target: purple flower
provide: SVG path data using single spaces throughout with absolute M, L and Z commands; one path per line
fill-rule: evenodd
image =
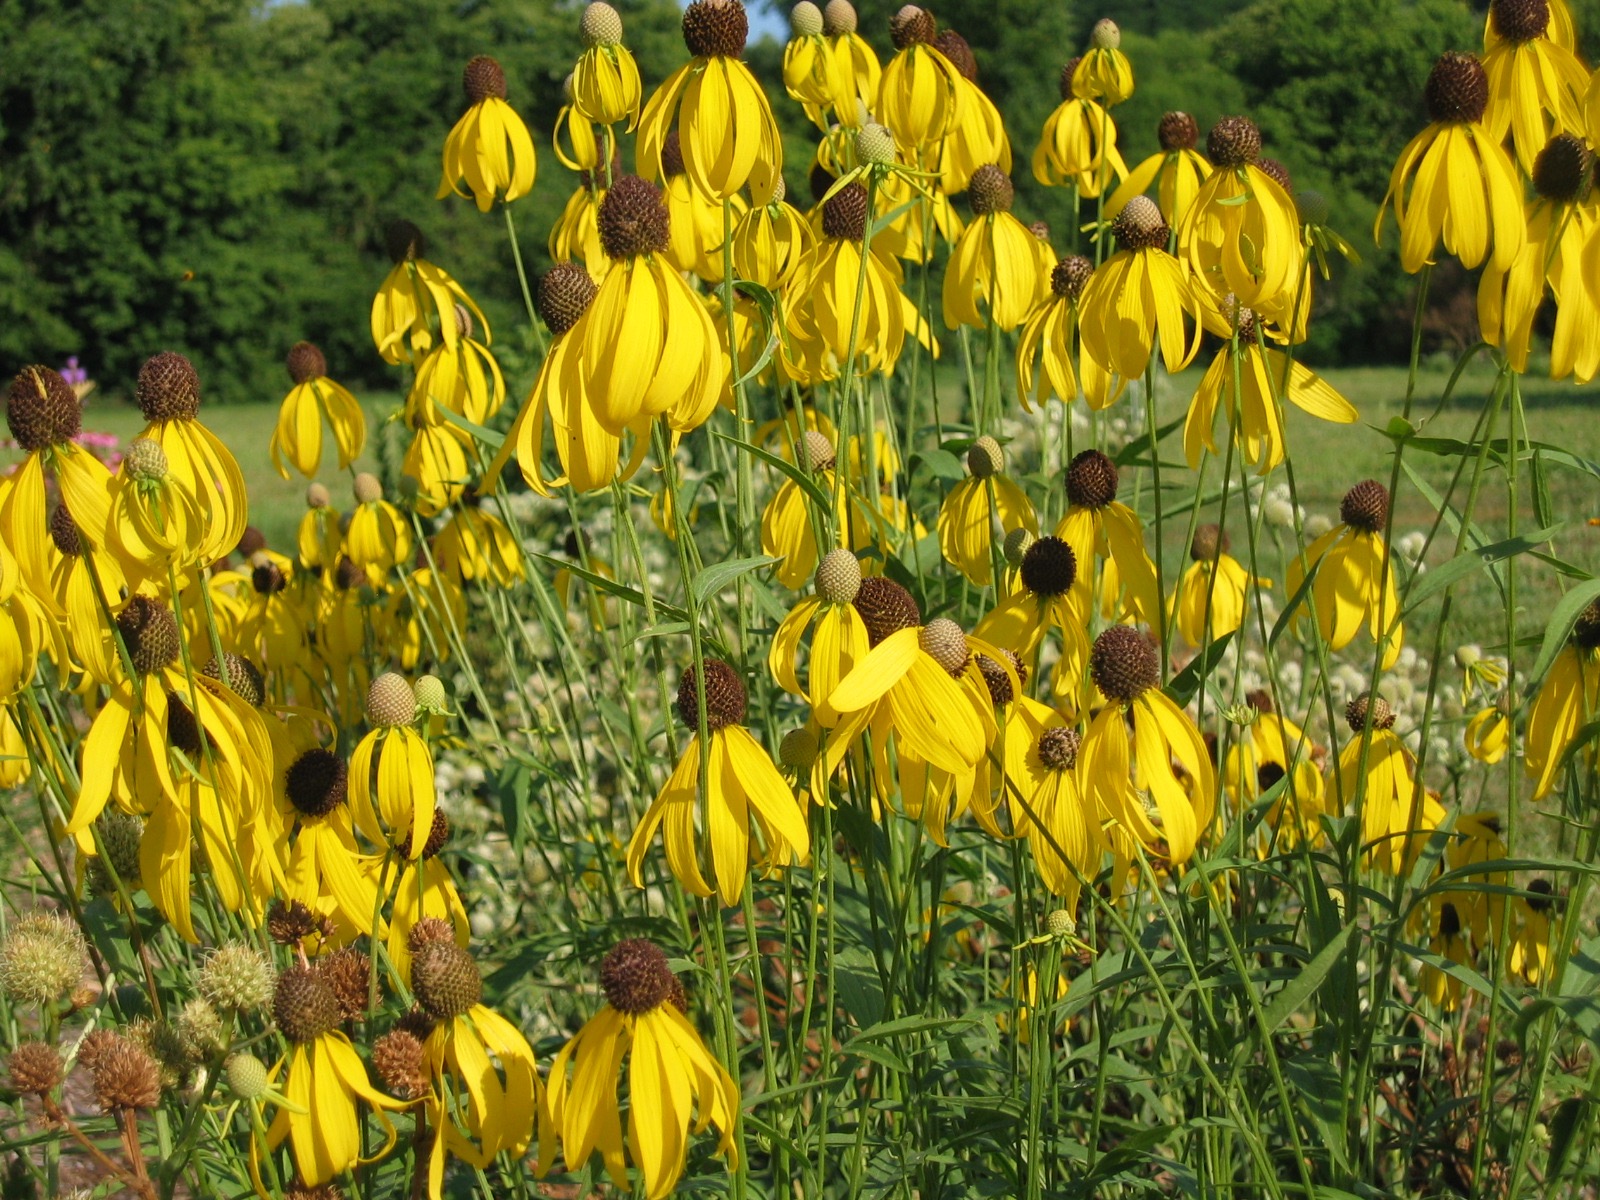
M 87 383 L 89 379 L 86 369 L 80 367 L 78 356 L 69 356 L 65 367 L 61 369 L 60 373 L 63 379 L 70 385 L 76 386 Z

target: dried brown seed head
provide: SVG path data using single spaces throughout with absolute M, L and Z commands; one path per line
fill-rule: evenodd
M 601 985 L 607 1001 L 618 1012 L 635 1016 L 649 1012 L 672 999 L 675 977 L 662 950 L 651 941 L 635 938 L 619 942 L 605 957 L 600 968 Z
M 743 723 L 746 712 L 747 698 L 744 684 L 733 667 L 719 659 L 704 659 L 706 724 L 709 733 Z M 683 674 L 677 696 L 677 707 L 680 718 L 693 730 L 699 727 L 699 689 L 695 670 L 692 664 Z

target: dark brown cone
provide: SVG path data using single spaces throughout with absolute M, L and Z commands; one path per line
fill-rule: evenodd
M 494 58 L 486 55 L 480 55 L 470 59 L 463 71 L 463 87 L 469 104 L 477 104 L 491 97 L 504 100 L 507 96 L 507 86 L 504 70 Z
M 1066 101 L 1074 98 L 1073 80 L 1077 68 L 1081 62 L 1083 56 L 1075 56 L 1063 64 L 1058 77 L 1058 89 L 1061 100 Z
M 1156 249 L 1165 248 L 1170 231 L 1168 224 L 1155 203 L 1145 196 L 1136 196 L 1130 200 L 1112 224 L 1112 230 L 1120 248 L 1127 250 Z
M 247 526 L 240 537 L 236 550 L 239 555 L 247 560 L 260 551 L 266 549 L 267 543 L 265 536 L 259 529 L 253 526 Z
M 1550 20 L 1550 11 L 1548 0 L 1492 0 L 1489 9 L 1490 20 L 1495 33 L 1505 40 L 1515 43 L 1524 43 L 1546 35 Z
M 319 932 L 328 933 L 329 928 L 326 918 L 315 913 L 300 901 L 283 902 L 275 900 L 268 910 L 267 921 L 267 930 L 273 941 L 281 945 L 296 945 L 307 937 Z
M 325 356 L 317 346 L 307 341 L 301 341 L 294 344 L 286 356 L 286 367 L 293 382 L 297 385 L 325 376 L 327 372 Z
M 980 654 L 975 656 L 975 662 L 989 691 L 993 703 L 998 706 L 1012 702 L 1017 695 L 1002 664 L 986 655 Z M 1002 653 L 1006 655 L 1017 677 L 1018 682 L 1025 685 L 1027 678 L 1027 668 L 1018 655 L 1009 650 L 1002 649 Z
M 667 997 L 667 1003 L 669 1003 L 681 1013 L 687 1013 L 687 995 L 681 979 L 673 973 Z
M 1070 546 L 1062 539 L 1048 535 L 1036 539 L 1024 553 L 1020 568 L 1021 579 L 1025 587 L 1037 596 L 1059 596 L 1069 591 L 1076 577 L 1076 558 Z
M 299 1178 L 294 1178 L 284 1192 L 284 1200 L 345 1200 L 342 1191 L 335 1183 L 325 1183 L 314 1186 L 309 1185 Z
M 664 178 L 670 179 L 683 175 L 686 169 L 682 151 L 681 136 L 677 128 L 672 128 L 663 139 L 660 154 L 661 169 Z
M 1155 648 L 1144 634 L 1131 626 L 1119 625 L 1104 630 L 1095 641 L 1090 654 L 1090 671 L 1093 681 L 1106 698 L 1114 702 L 1130 703 L 1151 688 L 1158 687 L 1160 683 L 1160 664 Z
M 373 1066 L 384 1086 L 390 1093 L 407 1100 L 415 1100 L 428 1093 L 428 1085 L 424 1064 L 423 1042 L 407 1029 L 397 1028 L 377 1039 L 373 1047 L 372 1056 Z
M 97 1028 L 86 1034 L 78 1047 L 77 1064 L 92 1072 L 98 1070 L 99 1064 L 113 1051 L 126 1043 L 125 1037 L 115 1029 L 105 1028 Z
M 921 621 L 921 613 L 916 601 L 907 590 L 897 583 L 880 576 L 871 576 L 863 579 L 852 603 L 867 629 L 870 645 L 875 646 L 897 631 L 919 625 Z
M 824 234 L 829 237 L 859 242 L 864 239 L 867 219 L 867 190 L 858 183 L 853 182 L 843 187 L 823 204 L 822 225 Z
M 1255 123 L 1246 116 L 1223 117 L 1214 125 L 1208 136 L 1207 155 L 1218 169 L 1234 168 L 1256 162 L 1261 154 L 1261 134 Z
M 1377 532 L 1382 530 L 1387 519 L 1390 499 L 1387 489 L 1379 482 L 1369 479 L 1354 486 L 1343 497 L 1340 507 L 1341 520 L 1350 527 L 1366 532 Z
M 670 240 L 669 213 L 655 185 L 637 176 L 623 175 L 615 180 L 600 205 L 598 216 L 599 233 L 607 255 L 614 259 L 632 258 L 666 249 Z
M 1261 157 L 1256 164 L 1261 171 L 1276 182 L 1291 197 L 1294 193 L 1291 176 L 1287 167 L 1281 161 L 1267 157 Z
M 1260 764 L 1257 769 L 1257 786 L 1259 792 L 1264 793 L 1274 786 L 1288 774 L 1282 765 L 1275 762 L 1268 761 Z
M 358 587 L 365 582 L 365 575 L 361 568 L 357 565 L 347 556 L 341 556 L 334 573 L 336 586 L 341 590 L 346 591 Z
M 1558 202 L 1569 203 L 1579 199 L 1589 184 L 1594 163 L 1594 156 L 1581 138 L 1568 134 L 1556 134 L 1534 160 L 1533 182 L 1538 195 Z
M 135 670 L 145 675 L 165 668 L 178 660 L 181 650 L 178 625 L 170 610 L 152 598 L 136 593 L 115 620 L 126 645 Z
M 1527 886 L 1527 891 L 1531 894 L 1526 897 L 1526 902 L 1533 911 L 1539 913 L 1549 912 L 1553 905 L 1554 889 L 1550 880 L 1540 877 L 1530 881 Z
M 115 1043 L 110 1043 L 98 1057 L 93 1072 L 97 1100 L 106 1112 L 121 1110 L 144 1110 L 154 1108 L 159 1103 L 161 1090 L 159 1065 L 147 1051 L 125 1038 L 119 1037 Z
M 583 266 L 575 263 L 558 263 L 545 273 L 539 281 L 537 297 L 538 313 L 552 333 L 559 336 L 575 325 L 591 304 L 598 290 L 596 283 Z
M 224 651 L 220 667 L 215 657 L 202 668 L 202 674 L 225 683 L 230 690 L 252 707 L 259 708 L 265 703 L 265 683 L 263 675 L 253 662 L 241 655 Z
M 1041 220 L 1030 222 L 1028 226 L 1029 232 L 1039 241 L 1048 246 L 1051 240 L 1051 232 L 1048 222 Z
M 621 941 L 605 956 L 600 969 L 601 985 L 608 1004 L 619 1012 L 635 1016 L 650 1012 L 672 998 L 674 976 L 661 949 L 649 940 L 636 938 Z
M 1158 125 L 1158 140 L 1162 150 L 1168 152 L 1179 150 L 1192 150 L 1197 146 L 1199 133 L 1197 122 L 1191 114 L 1181 111 L 1172 111 L 1164 114 Z
M 198 720 L 183 698 L 174 692 L 167 692 L 167 710 L 166 733 L 169 745 L 189 758 L 192 763 L 198 765 L 202 754 L 202 733 Z
M 1119 472 L 1114 462 L 1101 451 L 1091 449 L 1080 452 L 1072 459 L 1065 474 L 1067 496 L 1071 505 L 1097 510 L 1110 504 L 1116 500 L 1119 484 Z
M 1037 748 L 1040 761 L 1047 768 L 1054 771 L 1068 771 L 1075 765 L 1082 738 L 1077 731 L 1064 727 L 1055 727 L 1045 731 L 1040 736 Z
M 1600 599 L 1590 603 L 1579 615 L 1574 624 L 1571 637 L 1574 644 L 1579 648 L 1586 651 L 1600 650 Z
M 1489 86 L 1486 73 L 1480 61 L 1472 54 L 1452 51 L 1441 55 L 1432 69 L 1425 88 L 1425 103 L 1431 122 L 1476 122 L 1482 119 L 1488 102 Z
M 19 372 L 10 385 L 7 404 L 7 421 L 11 434 L 23 451 L 32 452 L 57 444 L 69 442 L 81 431 L 81 405 L 72 387 L 53 369 L 40 365 L 31 365 Z
M 748 19 L 743 6 L 738 0 L 694 0 L 686 7 L 682 20 L 683 37 L 690 54 L 696 58 L 737 57 L 743 52 L 748 36 Z
M 480 1001 L 482 988 L 480 971 L 472 955 L 452 941 L 429 942 L 414 954 L 411 971 L 412 987 L 419 1005 L 431 1016 L 440 1021 L 447 1021 L 466 1012 Z
M 417 921 L 408 932 L 407 937 L 408 948 L 414 953 L 419 952 L 423 947 L 436 942 L 454 942 L 455 934 L 453 925 L 450 920 L 434 917 L 427 917 Z
M 385 233 L 385 249 L 392 261 L 397 264 L 410 260 L 426 258 L 426 241 L 421 229 L 409 220 L 397 219 L 390 223 Z
M 1454 904 L 1447 901 L 1441 904 L 1439 915 L 1438 931 L 1440 936 L 1447 939 L 1459 936 L 1462 927 L 1459 914 Z
M 1272 715 L 1275 711 L 1275 706 L 1270 693 L 1264 689 L 1255 689 L 1246 694 L 1246 700 L 1257 713 L 1264 715 Z
M 340 1006 L 334 991 L 318 969 L 307 966 L 295 965 L 283 970 L 278 979 L 273 1004 L 273 1015 L 280 1030 L 290 1042 L 305 1043 L 337 1028 L 340 1022 Z
M 1392 728 L 1395 722 L 1395 716 L 1388 702 L 1381 696 L 1374 697 L 1369 693 L 1364 693 L 1350 701 L 1347 705 L 1345 715 L 1348 724 L 1353 733 L 1360 733 L 1365 729 L 1370 718 L 1373 730 L 1387 730 Z
M 252 585 L 255 592 L 261 595 L 275 594 L 286 589 L 288 581 L 282 569 L 278 564 L 269 560 L 260 563 L 252 568 Z
M 341 1020 L 348 1022 L 357 1019 L 366 1013 L 368 1007 L 371 960 L 367 954 L 354 947 L 346 946 L 319 962 L 318 969 L 338 1004 Z
M 196 415 L 200 402 L 200 382 L 194 367 L 184 355 L 166 350 L 153 356 L 141 366 L 135 390 L 135 400 L 147 420 L 154 422 L 189 419 Z
M 1092 274 L 1094 269 L 1092 262 L 1083 256 L 1071 255 L 1060 260 L 1052 270 L 1051 279 L 1051 287 L 1053 294 L 1057 297 L 1074 301 L 1078 299 Z
M 932 43 L 968 82 L 976 83 L 978 78 L 978 67 L 976 58 L 969 44 L 964 37 L 952 29 L 939 30 Z
M 420 858 L 427 859 L 435 857 L 447 843 L 450 835 L 449 822 L 442 809 L 436 807 L 428 836 L 424 843 Z M 410 857 L 411 849 L 411 836 L 408 832 L 398 849 L 403 856 Z
M 743 723 L 746 712 L 747 700 L 745 687 L 736 670 L 720 659 L 704 659 L 706 723 L 709 733 Z M 692 664 L 681 677 L 676 704 L 680 718 L 691 730 L 699 727 L 699 689 Z
M 891 39 L 896 50 L 903 50 L 914 44 L 933 42 L 937 34 L 937 23 L 932 14 L 925 9 L 909 4 L 902 7 L 890 20 Z
M 968 194 L 972 211 L 977 215 L 1010 211 L 1015 196 L 1014 187 L 1009 176 L 996 165 L 983 165 L 975 170 L 969 183 Z
M 325 816 L 347 800 L 348 769 L 344 760 L 331 751 L 318 747 L 303 752 L 288 768 L 285 778 L 286 794 L 297 811 L 310 818 Z
M 1215 560 L 1220 553 L 1227 553 L 1230 547 L 1231 541 L 1226 532 L 1213 522 L 1198 526 L 1191 542 L 1189 553 L 1192 561 L 1209 563 Z
M 11 1086 L 18 1093 L 24 1095 L 43 1095 L 51 1091 L 62 1081 L 63 1061 L 59 1050 L 53 1045 L 35 1041 L 22 1043 L 9 1055 L 8 1066 Z
M 58 503 L 50 517 L 48 530 L 52 543 L 61 554 L 68 557 L 79 557 L 83 551 L 83 545 L 79 529 L 64 503 Z

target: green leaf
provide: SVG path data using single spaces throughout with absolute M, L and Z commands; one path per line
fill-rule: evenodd
M 1532 550 L 1549 541 L 1566 526 L 1564 521 L 1531 534 L 1467 550 L 1440 566 L 1415 577 L 1406 595 L 1403 612 L 1408 614 L 1433 594 L 1453 585 L 1483 567 Z
M 505 435 L 486 428 L 470 421 L 441 404 L 435 404 L 435 411 L 444 417 L 447 422 L 454 425 L 468 433 L 479 441 L 497 450 L 503 446 Z
M 1591 578 L 1575 586 L 1564 595 L 1551 612 L 1540 651 L 1525 685 L 1526 695 L 1530 698 L 1536 692 L 1551 664 L 1566 642 L 1578 617 L 1589 604 L 1600 595 L 1600 578 Z
M 1226 652 L 1237 631 L 1230 631 L 1209 643 L 1203 654 L 1198 655 L 1176 675 L 1169 682 L 1164 690 L 1180 707 L 1188 704 L 1203 682 Z
M 1305 603 L 1323 561 L 1320 557 L 1312 563 L 1301 584 L 1292 595 L 1275 622 L 1268 639 L 1269 648 L 1275 646 L 1291 622 L 1299 608 Z
M 799 486 L 824 512 L 832 511 L 832 500 L 813 475 L 778 455 L 740 439 L 713 429 L 712 435 L 743 450 L 777 470 Z
M 967 472 L 961 460 L 952 452 L 942 449 L 933 449 L 919 452 L 912 456 L 911 463 L 913 468 L 919 464 L 927 467 L 930 473 L 941 479 L 960 480 L 966 478 Z
M 759 284 L 746 280 L 737 280 L 736 287 L 754 301 L 762 317 L 764 328 L 763 350 L 751 367 L 731 385 L 734 389 L 740 387 L 760 374 L 770 362 L 781 341 L 777 297 L 771 290 Z
M 643 610 L 645 606 L 644 595 L 636 589 L 584 568 L 568 559 L 533 551 L 532 556 L 548 565 L 553 572 L 563 570 L 603 592 L 614 596 Z M 654 602 L 657 615 L 687 623 L 690 615 L 681 608 L 657 598 Z
M 1269 1033 L 1276 1031 L 1286 1020 L 1310 998 L 1337 963 L 1355 926 L 1346 924 L 1301 970 L 1293 979 L 1275 994 L 1263 1012 L 1263 1021 Z
M 1594 1102 L 1586 1097 L 1569 1097 L 1561 1102 L 1549 1124 L 1551 1140 L 1545 1175 L 1546 1184 L 1554 1182 L 1563 1171 L 1573 1143 L 1574 1136 L 1581 1124 L 1586 1108 Z
M 1139 465 L 1146 450 L 1154 451 L 1147 431 L 1142 437 L 1128 443 L 1113 457 L 1114 463 L 1120 467 Z M 1158 426 L 1156 433 L 1156 442 L 1163 440 L 1182 426 L 1187 420 L 1187 415 L 1181 416 L 1164 426 Z M 1172 464 L 1179 467 L 1184 464 Z
M 1536 449 L 1532 457 L 1531 483 L 1532 501 L 1535 518 L 1542 527 L 1556 524 L 1553 504 L 1550 491 L 1544 450 Z
M 772 556 L 762 555 L 718 563 L 700 571 L 691 582 L 690 593 L 694 607 L 698 609 L 704 605 L 708 599 L 718 594 L 730 584 L 743 575 L 780 561 Z

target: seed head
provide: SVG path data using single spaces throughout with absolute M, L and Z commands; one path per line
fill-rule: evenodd
M 320 934 L 325 938 L 332 935 L 332 924 L 328 918 L 311 910 L 303 903 L 297 900 L 289 902 L 274 901 L 267 913 L 267 928 L 270 937 L 279 945 L 292 946 L 315 934 Z
M 1037 750 L 1040 761 L 1047 769 L 1059 772 L 1070 770 L 1075 766 L 1082 739 L 1077 731 L 1066 727 L 1054 727 L 1044 731 L 1039 737 Z
M 292 346 L 286 357 L 286 368 L 294 384 L 298 385 L 306 383 L 314 379 L 326 376 L 327 368 L 325 357 L 318 347 L 308 341 L 299 341 Z
M 372 1056 L 373 1066 L 384 1086 L 390 1093 L 405 1099 L 417 1099 L 427 1094 L 429 1088 L 422 1041 L 410 1030 L 400 1026 L 381 1037 L 374 1043 Z
M 615 179 L 601 202 L 597 219 L 602 244 L 608 256 L 614 259 L 627 259 L 665 250 L 670 243 L 670 218 L 659 189 L 653 184 L 635 175 L 623 175 Z M 696 0 L 697 5 L 710 0 Z
M 428 835 L 424 843 L 420 857 L 426 860 L 435 857 L 447 844 L 450 834 L 449 822 L 442 809 L 436 807 Z M 410 858 L 411 848 L 411 836 L 408 832 L 398 848 L 403 856 Z
M 1298 215 L 1303 224 L 1318 226 L 1326 225 L 1332 212 L 1327 198 L 1320 192 L 1308 189 L 1295 194 L 1295 202 Z
M 597 293 L 598 286 L 582 265 L 574 263 L 558 263 L 541 277 L 538 286 L 536 307 L 541 318 L 554 335 L 563 334 L 575 324 L 587 310 Z
M 1390 498 L 1387 490 L 1379 481 L 1369 479 L 1358 484 L 1349 490 L 1342 499 L 1340 507 L 1341 520 L 1349 527 L 1366 532 L 1378 532 L 1382 530 L 1388 517 Z
M 690 54 L 695 58 L 736 57 L 742 53 L 748 37 L 748 19 L 743 6 L 738 0 L 693 0 L 685 10 L 682 20 L 683 37 Z
M 129 445 L 123 460 L 123 467 L 129 477 L 140 482 L 157 482 L 166 478 L 169 468 L 168 458 L 162 446 L 152 438 L 141 437 L 133 440 Z
M 1181 111 L 1170 111 L 1165 113 L 1158 124 L 1158 139 L 1161 149 L 1166 152 L 1194 149 L 1198 142 L 1198 124 L 1191 114 Z
M 434 942 L 454 942 L 455 938 L 454 928 L 450 921 L 442 918 L 430 917 L 418 920 L 407 933 L 407 947 L 414 953 L 418 952 L 425 946 Z
M 601 0 L 595 0 L 586 6 L 580 21 L 580 34 L 586 46 L 618 46 L 623 40 L 623 23 L 616 9 Z
M 1096 23 L 1091 32 L 1089 41 L 1092 49 L 1101 50 L 1115 50 L 1120 48 L 1121 37 L 1118 25 L 1109 18 L 1102 18 Z
M 452 940 L 428 942 L 414 953 L 411 967 L 412 987 L 419 1004 L 428 1015 L 439 1021 L 448 1021 L 465 1013 L 480 1001 L 482 988 L 480 971 L 472 955 Z
M 1562 203 L 1570 203 L 1579 200 L 1591 182 L 1594 163 L 1594 156 L 1583 140 L 1570 134 L 1561 133 L 1554 136 L 1536 158 L 1533 171 L 1533 183 L 1540 196 Z
M 875 646 L 899 630 L 919 625 L 921 621 L 920 609 L 915 600 L 904 587 L 880 575 L 862 578 L 857 594 L 852 602 L 868 631 L 870 645 Z
M 1257 167 L 1265 174 L 1272 179 L 1289 195 L 1293 194 L 1292 178 L 1287 166 L 1277 159 L 1263 156 L 1256 163 Z
M 1272 715 L 1276 710 L 1270 692 L 1264 689 L 1255 689 L 1246 694 L 1246 700 L 1247 704 L 1260 715 Z
M 1076 255 L 1069 255 L 1058 262 L 1051 272 L 1051 291 L 1057 297 L 1075 302 L 1080 296 L 1094 270 L 1093 265 L 1087 258 Z
M 864 164 L 893 164 L 896 160 L 896 147 L 893 133 L 883 125 L 870 122 L 861 126 L 855 137 L 857 160 Z M 860 208 L 865 211 L 865 189 L 862 189 Z M 829 186 L 833 183 L 830 177 Z
M 835 37 L 856 32 L 858 24 L 857 12 L 850 0 L 828 0 L 823 10 L 824 32 L 828 37 Z
M 782 765 L 796 772 L 807 772 L 814 763 L 819 752 L 817 737 L 807 727 L 798 727 L 788 731 L 780 741 L 778 758 Z
M 183 1046 L 185 1060 L 196 1065 L 210 1062 L 227 1047 L 227 1036 L 221 1019 L 215 1008 L 203 998 L 195 998 L 187 1002 L 179 1013 L 175 1026 L 176 1033 Z
M 1045 924 L 1047 933 L 1055 937 L 1063 937 L 1072 935 L 1076 929 L 1076 923 L 1072 913 L 1064 909 L 1053 910 L 1047 915 Z
M 960 75 L 969 82 L 976 83 L 978 76 L 978 68 L 976 58 L 967 40 L 953 29 L 940 29 L 933 41 L 933 45 L 955 68 Z
M 1160 664 L 1155 648 L 1147 637 L 1131 626 L 1119 625 L 1105 629 L 1095 641 L 1090 654 L 1090 673 L 1095 684 L 1106 698 L 1114 702 L 1131 703 L 1146 691 L 1160 685 Z
M 1251 119 L 1241 116 L 1223 117 L 1214 125 L 1208 136 L 1207 155 L 1218 169 L 1231 169 L 1254 163 L 1259 159 L 1262 145 L 1260 130 Z
M 181 650 L 178 625 L 170 609 L 149 596 L 135 593 L 115 620 L 127 647 L 134 669 L 142 674 L 149 674 L 165 668 L 178 660 Z
M 63 1061 L 58 1047 L 39 1041 L 23 1042 L 9 1055 L 8 1066 L 11 1085 L 14 1091 L 23 1095 L 44 1096 L 60 1084 L 63 1073 Z
M 673 127 L 664 137 L 660 155 L 662 173 L 668 180 L 684 175 L 686 168 L 682 152 L 681 137 L 677 129 Z
M 727 663 L 717 659 L 704 659 L 706 721 L 708 732 L 714 732 L 743 722 L 746 712 L 747 699 L 744 685 L 737 672 Z M 684 670 L 677 696 L 677 707 L 680 717 L 689 728 L 697 729 L 699 725 L 699 690 L 693 665 Z
M 986 655 L 977 654 L 974 661 L 988 689 L 992 702 L 998 707 L 1012 702 L 1016 697 L 1016 690 L 1002 663 Z M 1026 683 L 1028 672 L 1020 657 L 1013 651 L 1001 649 L 1021 685 Z
M 834 549 L 822 558 L 815 575 L 815 590 L 818 597 L 828 604 L 841 605 L 852 603 L 857 597 L 863 582 L 859 561 L 851 551 L 844 549 Z
M 139 816 L 108 808 L 95 821 L 100 853 L 88 859 L 86 870 L 91 894 L 110 898 L 117 893 L 117 880 L 130 895 L 141 886 L 140 845 L 145 824 Z
M 826 237 L 859 242 L 864 239 L 868 214 L 866 189 L 858 183 L 851 182 L 839 190 L 824 203 L 822 217 L 823 231 Z
M 200 380 L 189 359 L 178 352 L 165 351 L 148 358 L 140 369 L 135 389 L 135 400 L 147 420 L 154 422 L 190 419 L 196 416 L 200 402 Z
M 932 14 L 926 10 L 907 3 L 890 20 L 891 39 L 896 50 L 903 50 L 914 44 L 932 42 L 937 34 L 937 24 Z
M 1376 696 L 1369 692 L 1365 692 L 1348 702 L 1346 709 L 1346 721 L 1353 733 L 1361 733 L 1367 726 L 1370 719 L 1373 730 L 1387 730 L 1392 728 L 1395 722 L 1395 716 L 1389 703 L 1381 696 Z
M 385 232 L 385 248 L 394 264 L 426 258 L 426 240 L 420 228 L 410 221 L 403 219 L 397 219 L 389 224 Z
M 1018 527 L 1007 532 L 1003 544 L 1003 555 L 1008 566 L 1015 568 L 1020 566 L 1028 550 L 1036 539 L 1036 535 L 1024 527 Z
M 347 800 L 348 769 L 344 760 L 331 751 L 317 746 L 302 753 L 288 768 L 285 778 L 286 794 L 297 811 L 309 818 L 324 817 Z
M 1051 239 L 1050 227 L 1046 221 L 1038 220 L 1029 223 L 1028 228 L 1030 233 L 1040 242 L 1048 246 Z
M 1004 456 L 1001 446 L 992 436 L 984 435 L 974 441 L 967 454 L 967 462 L 968 470 L 975 479 L 986 479 L 1004 470 Z
M 252 568 L 251 578 L 254 591 L 260 595 L 271 595 L 284 591 L 288 585 L 288 579 L 280 565 L 264 556 Z
M 801 0 L 791 9 L 790 18 L 792 36 L 796 39 L 818 36 L 824 32 L 824 19 L 822 11 L 812 0 Z
M 1071 460 L 1064 477 L 1069 504 L 1098 511 L 1116 500 L 1119 483 L 1119 472 L 1114 462 L 1106 455 L 1098 450 L 1090 449 L 1079 453 Z
M 1550 20 L 1550 11 L 1548 0 L 1492 0 L 1489 10 L 1490 21 L 1496 34 L 1507 41 L 1515 43 L 1526 43 L 1546 35 Z
M 968 189 L 969 201 L 975 215 L 981 215 L 1010 211 L 1014 198 L 1014 187 L 1009 176 L 996 165 L 987 164 L 976 169 L 971 178 Z
M 1525 898 L 1528 905 L 1534 912 L 1541 913 L 1548 912 L 1553 906 L 1554 890 L 1551 880 L 1539 876 L 1529 882 L 1526 889 L 1530 894 Z
M 74 558 L 82 555 L 84 547 L 79 528 L 64 503 L 58 503 L 50 515 L 48 526 L 48 534 L 55 548 L 64 556 Z
M 368 689 L 366 705 L 366 714 L 369 724 L 378 727 L 398 727 L 412 724 L 416 718 L 416 697 L 410 685 L 403 676 L 393 672 L 386 672 L 373 680 Z
M 70 442 L 81 430 L 81 404 L 73 388 L 53 369 L 40 365 L 31 365 L 19 372 L 10 385 L 7 403 L 7 420 L 9 429 L 22 451 L 33 452 L 54 445 Z
M 114 1041 L 107 1041 L 91 1068 L 97 1099 L 103 1110 L 109 1112 L 152 1109 L 159 1103 L 161 1090 L 160 1067 L 148 1051 L 127 1038 L 116 1036 Z
M 265 703 L 265 680 L 259 669 L 247 657 L 225 650 L 220 665 L 216 659 L 209 660 L 201 672 L 208 677 L 225 683 L 228 689 L 252 707 L 259 708 Z
M 1425 103 L 1431 121 L 1438 123 L 1475 123 L 1482 119 L 1488 102 L 1489 86 L 1486 72 L 1477 57 L 1472 54 L 1452 51 L 1440 56 L 1433 67 L 1425 88 Z
M 340 1022 L 340 1008 L 334 992 L 317 968 L 297 964 L 285 969 L 278 977 L 273 1003 L 273 1016 L 280 1030 L 289 1041 L 296 1043 L 309 1042 L 337 1028 Z
M 363 1016 L 368 1008 L 371 961 L 366 953 L 352 946 L 346 946 L 320 961 L 318 967 L 324 981 L 332 992 L 338 1005 L 341 1019 L 347 1022 Z
M 1082 61 L 1082 56 L 1076 56 L 1066 61 L 1059 72 L 1058 81 L 1058 87 L 1060 98 L 1064 101 L 1073 99 L 1075 94 L 1074 83 L 1076 71 Z
M 239 1053 L 229 1057 L 224 1064 L 224 1073 L 229 1089 L 236 1098 L 246 1101 L 258 1099 L 268 1088 L 268 1071 L 266 1065 L 257 1057 L 248 1053 Z
M 1217 559 L 1219 553 L 1227 553 L 1230 547 L 1230 540 L 1226 532 L 1214 523 L 1206 523 L 1197 527 L 1190 548 L 1190 556 L 1193 561 L 1209 563 Z
M 645 939 L 634 938 L 621 941 L 605 956 L 600 969 L 601 987 L 608 1003 L 619 1012 L 636 1016 L 652 1011 L 669 1000 L 673 992 L 674 977 L 665 955 L 657 945 Z
M 952 676 L 958 676 L 966 666 L 970 656 L 965 634 L 957 623 L 947 618 L 935 618 L 919 630 L 918 639 L 920 648 Z
M 352 482 L 352 491 L 353 497 L 358 504 L 371 504 L 383 499 L 384 489 L 379 479 L 374 475 L 368 472 L 357 473 Z
M 798 441 L 796 447 L 796 464 L 813 473 L 832 470 L 836 462 L 836 452 L 832 441 L 825 435 L 815 430 L 807 430 Z
M 486 55 L 480 55 L 470 59 L 463 71 L 463 87 L 469 104 L 476 105 L 490 98 L 504 100 L 507 96 L 507 85 L 504 70 L 494 58 Z
M 264 1009 L 273 1001 L 276 979 L 270 958 L 258 948 L 240 943 L 229 943 L 219 947 L 210 954 L 200 968 L 196 982 L 199 993 L 216 1008 L 239 1015 L 251 1014 Z
M 1170 229 L 1155 202 L 1144 196 L 1135 196 L 1128 202 L 1112 224 L 1112 230 L 1120 247 L 1125 250 L 1162 249 L 1167 245 Z
M 1596 600 L 1587 605 L 1575 620 L 1571 636 L 1572 643 L 1581 650 L 1590 651 L 1600 648 L 1600 600 Z
M 1058 537 L 1046 535 L 1033 541 L 1023 556 L 1020 573 L 1023 585 L 1036 596 L 1053 597 L 1063 595 L 1069 591 L 1075 581 L 1077 565 L 1075 555 L 1068 543 Z

